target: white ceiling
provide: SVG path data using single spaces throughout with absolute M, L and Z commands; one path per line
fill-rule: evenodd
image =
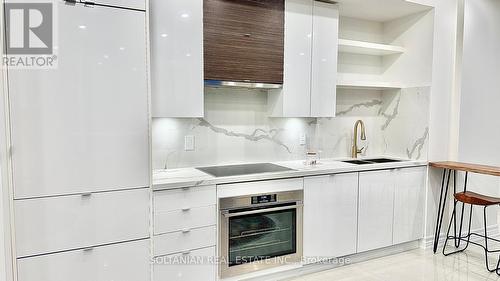
M 339 4 L 339 11 L 341 16 L 351 17 L 380 22 L 384 22 L 393 20 L 412 14 L 428 10 L 430 10 L 432 7 L 416 4 L 406 0 L 336 0 Z

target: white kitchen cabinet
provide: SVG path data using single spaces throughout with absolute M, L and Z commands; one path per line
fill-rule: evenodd
M 338 257 L 356 253 L 357 221 L 358 183 L 358 173 L 349 173 L 345 174 L 340 174 L 304 178 L 304 256 L 312 258 L 310 262 L 314 262 L 316 257 L 323 258 L 327 258 Z
M 184 230 L 184 231 L 199 227 L 211 226 L 216 224 L 216 220 L 217 208 L 215 204 L 210 206 L 187 208 L 183 210 L 179 210 L 154 213 L 154 235 L 165 233 Z
M 284 70 L 284 78 L 283 89 L 273 90 L 269 91 L 269 99 L 270 115 L 278 117 L 304 117 L 310 115 L 310 107 L 312 48 L 313 0 L 285 0 L 285 7 Z
M 208 227 L 203 227 L 170 233 L 154 236 L 153 242 L 154 244 L 154 256 L 159 256 L 190 251 L 201 248 L 215 246 L 216 244 L 216 226 L 210 226 Z
M 215 247 L 209 247 L 183 253 L 159 257 L 155 258 L 155 261 L 153 271 L 153 281 L 197 281 L 201 280 L 206 281 L 215 281 L 217 277 L 215 260 L 216 252 Z M 187 263 L 174 262 L 184 259 L 188 261 L 191 259 L 195 260 L 200 258 L 204 263 L 193 263 L 185 262 Z
M 359 175 L 359 195 L 358 236 L 357 251 L 362 252 L 393 245 L 393 227 L 394 193 L 395 184 L 394 177 L 394 172 L 391 170 L 382 170 L 380 171 L 361 172 Z
M 396 175 L 394 178 L 396 182 L 395 186 L 394 205 L 394 230 L 393 245 L 416 240 L 423 238 L 424 224 L 425 189 L 426 173 L 427 169 L 426 167 L 416 167 L 412 168 L 398 169 L 394 171 Z
M 338 25 L 339 17 L 337 5 L 310 0 L 285 0 L 285 33 L 284 56 L 284 79 L 283 88 L 269 91 L 268 107 L 270 116 L 277 117 L 335 117 L 336 93 L 337 55 L 338 41 Z
M 339 11 L 333 4 L 318 1 L 314 1 L 313 14 L 313 40 L 311 76 L 311 96 L 310 100 L 311 104 L 311 117 L 334 117 L 336 110 L 336 93 L 337 71 L 338 39 L 339 17 Z
M 39 256 L 30 257 L 17 260 L 18 274 L 17 281 L 108 281 L 112 280 L 127 281 L 141 281 L 150 279 L 150 269 L 151 267 L 149 255 L 149 239 L 105 246 Z
M 203 0 L 151 0 L 151 7 L 150 30 L 151 51 L 152 112 L 152 117 L 204 117 L 203 38 Z
M 186 188 L 181 188 L 159 191 L 155 191 L 153 196 L 154 212 L 155 214 L 178 210 L 186 210 L 195 207 L 200 207 L 216 205 L 217 201 L 216 185 L 211 185 L 209 186 L 197 186 Z
M 150 192 L 148 188 L 143 189 L 65 196 L 20 200 L 15 200 L 14 207 L 16 234 L 16 252 L 18 257 L 22 257 L 75 249 L 145 238 L 149 237 L 149 212 Z
M 90 8 L 79 4 L 67 5 L 57 0 L 56 5 L 58 16 L 57 68 L 50 70 L 9 70 L 10 107 L 11 111 L 13 183 L 15 199 L 134 188 L 149 186 L 149 129 L 146 55 L 145 12 L 97 6 Z

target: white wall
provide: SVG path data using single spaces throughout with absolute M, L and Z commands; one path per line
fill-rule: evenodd
M 497 146 L 500 142 L 500 40 L 500 0 L 465 0 L 464 30 L 464 42 L 463 49 L 460 118 L 459 145 L 458 157 L 460 161 L 500 166 L 500 150 Z M 472 175 L 470 185 L 472 190 L 494 196 L 498 196 L 500 188 L 500 182 L 497 177 Z M 495 206 L 491 211 L 488 224 L 492 225 L 497 223 L 495 215 Z M 478 213 L 476 217 L 477 223 L 482 222 Z
M 500 139 L 500 9 L 500 0 L 467 0 L 465 4 L 465 20 L 462 91 L 459 156 L 462 161 L 478 161 L 485 164 L 500 165 L 500 150 L 498 146 Z

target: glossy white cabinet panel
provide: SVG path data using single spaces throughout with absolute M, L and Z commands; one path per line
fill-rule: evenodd
M 200 207 L 214 205 L 217 203 L 216 186 L 202 186 L 198 187 L 184 188 L 160 191 L 153 192 L 154 208 L 154 212 L 155 214 L 177 210 L 190 209 L 196 207 Z
M 336 95 L 338 36 L 338 25 L 339 17 L 337 5 L 310 0 L 285 0 L 285 27 L 284 60 L 284 78 L 283 89 L 269 90 L 268 103 L 268 110 L 271 117 L 335 117 Z
M 95 0 L 95 4 L 107 5 L 132 9 L 146 10 L 145 0 Z
M 359 175 L 359 193 L 358 238 L 358 244 L 357 251 L 362 252 L 393 245 L 393 217 L 394 195 L 394 172 L 391 170 L 380 170 L 382 171 L 362 172 Z
M 127 281 L 140 281 L 149 280 L 150 274 L 149 240 L 136 241 L 86 249 L 20 259 L 17 261 L 18 273 L 18 281 L 108 281 L 112 280 Z
M 181 254 L 170 255 L 157 258 L 153 270 L 153 281 L 197 281 L 201 280 L 206 281 L 216 281 L 216 264 L 213 263 L 216 252 L 215 247 L 202 248 L 204 249 L 195 250 Z M 200 264 L 188 263 L 184 263 L 174 262 L 182 259 L 193 260 L 201 259 L 204 262 Z
M 149 186 L 149 132 L 146 58 L 145 12 L 99 7 L 88 8 L 81 5 L 67 5 L 57 0 L 58 18 L 58 68 L 53 70 L 10 70 L 9 75 L 10 98 L 11 104 L 13 184 L 15 198 L 24 198 L 132 188 Z
M 190 251 L 201 248 L 215 246 L 216 244 L 216 226 L 211 226 L 209 227 L 205 227 L 188 230 L 187 232 L 179 231 L 181 232 L 176 232 L 154 236 L 154 256 L 159 256 Z
M 21 200 L 16 200 L 14 204 L 17 256 L 22 257 L 87 247 L 149 237 L 149 189 L 142 189 L 89 194 Z
M 358 173 L 349 173 L 345 174 L 340 174 L 304 178 L 304 257 L 320 258 L 330 258 L 343 256 L 356 253 L 357 222 L 358 182 Z M 317 262 L 317 260 L 311 259 L 311 262 Z
M 314 1 L 313 14 L 313 32 L 312 55 L 311 92 L 311 117 L 335 117 L 336 99 L 337 66 L 338 44 L 339 14 L 337 5 L 316 1 Z
M 312 25 L 313 19 L 312 15 L 313 5 L 313 0 L 285 0 L 285 7 L 284 63 L 284 76 L 283 89 L 269 91 L 269 101 L 270 115 L 278 117 L 306 117 L 310 115 L 311 66 L 312 44 Z
M 154 214 L 154 233 L 155 235 L 163 233 L 186 230 L 201 227 L 215 225 L 216 223 L 216 218 L 217 208 L 215 204 L 210 206 L 200 207 L 164 212 L 159 212 Z
M 203 49 L 203 0 L 151 0 L 151 32 L 150 36 L 151 46 L 152 113 L 153 117 L 204 117 Z
M 424 216 L 425 194 L 426 167 L 417 167 L 411 168 L 399 169 L 395 171 L 396 175 L 396 180 L 394 202 L 394 244 L 402 243 L 417 240 L 423 238 L 424 232 Z

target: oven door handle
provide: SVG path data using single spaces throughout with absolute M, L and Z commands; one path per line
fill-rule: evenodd
M 238 216 L 248 215 L 276 211 L 286 210 L 293 209 L 297 209 L 303 206 L 303 204 L 295 204 L 297 205 L 286 206 L 282 207 L 268 208 L 250 211 L 238 212 L 234 213 L 230 213 L 226 211 L 224 212 L 223 210 L 222 215 L 227 218 Z

